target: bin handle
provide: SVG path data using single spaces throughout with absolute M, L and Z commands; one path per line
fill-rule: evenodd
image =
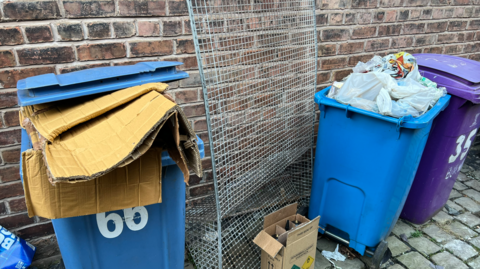
M 351 117 L 351 112 L 349 111 L 349 107 L 351 107 L 351 106 L 349 103 L 346 107 L 346 117 L 349 118 Z
M 400 139 L 401 127 L 403 126 L 401 126 L 404 121 L 405 116 L 402 117 L 397 121 L 396 130 L 398 132 L 398 136 L 397 140 Z

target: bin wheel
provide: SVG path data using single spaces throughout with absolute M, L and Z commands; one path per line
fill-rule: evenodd
M 390 250 L 388 248 L 388 244 L 389 243 L 384 240 L 382 240 L 375 250 L 372 260 L 372 263 L 371 268 L 374 269 L 379 269 L 381 268 L 381 264 L 385 262 L 390 258 L 391 254 Z M 387 254 L 390 252 L 390 255 Z

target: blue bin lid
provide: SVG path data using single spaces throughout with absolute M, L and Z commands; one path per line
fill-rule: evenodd
M 334 107 L 350 111 L 381 120 L 393 123 L 402 128 L 416 129 L 420 129 L 425 127 L 432 121 L 436 118 L 436 116 L 448 106 L 451 96 L 447 94 L 439 99 L 437 103 L 426 113 L 416 118 L 410 116 L 401 118 L 399 119 L 383 115 L 347 105 L 342 104 L 333 99 L 327 97 L 328 92 L 332 86 L 330 86 L 316 93 L 314 99 L 316 103 L 320 106 L 320 110 L 322 111 L 325 109 L 321 106 L 327 106 Z
M 100 93 L 108 92 L 153 82 L 164 82 L 188 78 L 189 76 L 186 72 L 177 70 L 176 67 L 184 63 L 178 62 L 158 61 L 160 62 L 143 62 L 128 66 L 119 66 L 103 67 L 83 70 L 65 74 L 57 75 L 52 73 L 31 77 L 18 81 L 17 86 L 17 90 L 18 102 L 20 106 L 26 106 L 68 99 Z

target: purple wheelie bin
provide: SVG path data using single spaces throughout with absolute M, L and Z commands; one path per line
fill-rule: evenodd
M 446 88 L 451 97 L 449 106 L 437 116 L 434 122 L 412 186 L 400 217 L 415 224 L 423 224 L 441 210 L 447 201 L 470 148 L 473 143 L 480 124 L 480 62 L 454 56 L 433 54 L 415 54 L 421 75 Z

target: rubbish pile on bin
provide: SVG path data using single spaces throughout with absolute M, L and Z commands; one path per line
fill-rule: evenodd
M 341 103 L 384 115 L 399 118 L 406 116 L 418 117 L 422 115 L 435 105 L 438 100 L 447 93 L 445 87 L 437 87 L 437 84 L 426 78 L 421 76 L 418 67 L 415 57 L 410 54 L 404 52 L 400 52 L 396 54 L 391 54 L 384 57 L 376 56 L 366 63 L 360 62 L 353 68 L 353 72 L 341 82 L 334 82 L 332 87 L 327 96 Z
M 169 85 L 162 83 L 151 83 L 116 91 L 112 93 L 83 97 L 55 102 L 21 107 L 20 120 L 22 127 L 26 129 L 34 148 L 22 153 L 22 164 L 26 203 L 30 217 L 37 216 L 54 219 L 86 215 L 158 203 L 162 202 L 161 178 L 162 166 L 162 151 L 166 150 L 183 172 L 185 182 L 188 183 L 190 168 L 198 175 L 202 174 L 199 151 L 195 140 L 196 136 L 183 112 L 169 97 L 164 95 Z

